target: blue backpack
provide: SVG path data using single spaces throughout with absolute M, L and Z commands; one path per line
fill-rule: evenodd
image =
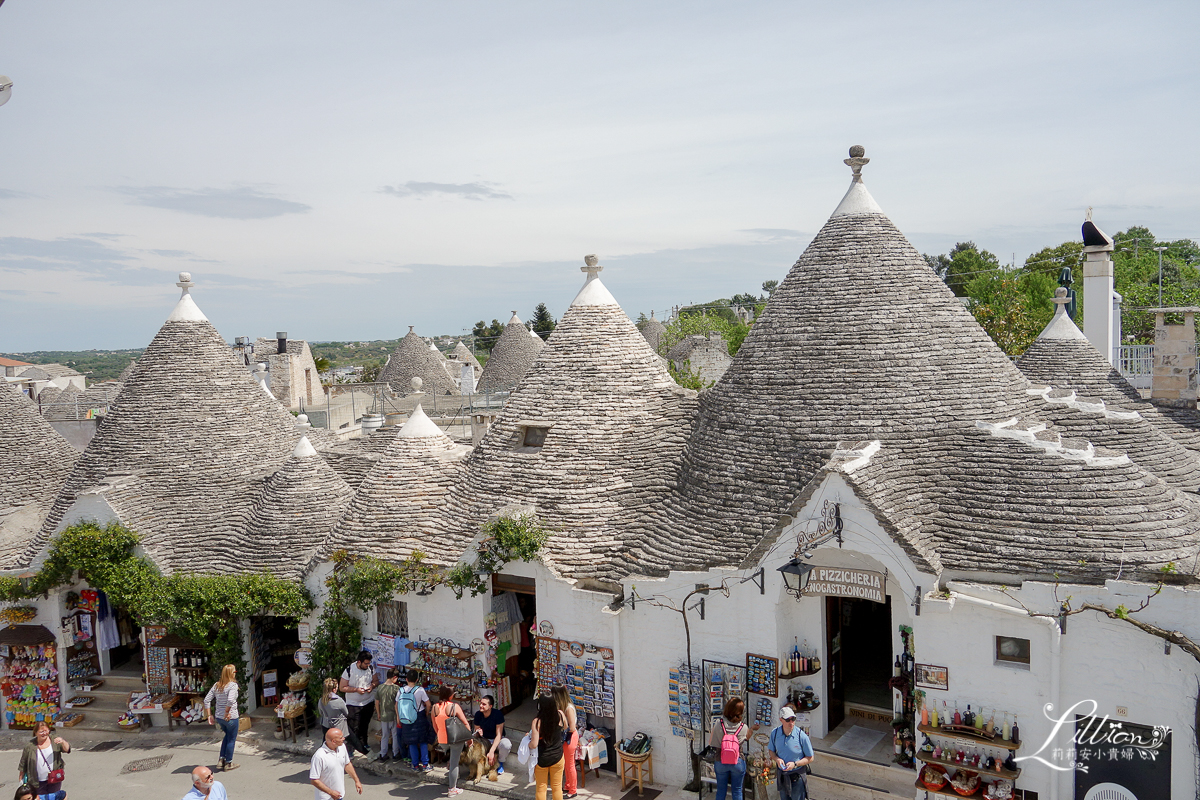
M 418 716 L 415 698 L 416 687 L 406 688 L 400 691 L 397 697 L 397 716 L 400 722 L 406 724 L 411 724 L 417 721 Z

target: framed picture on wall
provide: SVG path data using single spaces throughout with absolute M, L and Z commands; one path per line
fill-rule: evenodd
M 917 663 L 914 667 L 914 679 L 917 687 L 927 688 L 948 691 L 948 667 Z

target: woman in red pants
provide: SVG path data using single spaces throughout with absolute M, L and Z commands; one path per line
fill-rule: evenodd
M 567 725 L 563 733 L 563 747 L 565 764 L 564 773 L 564 800 L 576 797 L 578 788 L 578 779 L 576 769 L 576 754 L 579 741 L 577 726 L 577 716 L 576 709 L 571 700 L 566 687 L 562 685 L 554 686 L 552 691 L 553 697 L 558 708 L 565 716 Z

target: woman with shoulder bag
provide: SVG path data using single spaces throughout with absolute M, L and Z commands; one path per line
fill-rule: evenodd
M 562 685 L 555 685 L 552 690 L 552 695 L 559 710 L 563 713 L 566 725 L 563 734 L 564 766 L 564 800 L 571 800 L 577 796 L 578 780 L 576 766 L 576 756 L 579 739 L 577 727 L 577 711 L 572 702 L 566 686 Z
M 449 752 L 448 775 L 448 796 L 452 797 L 461 794 L 464 790 L 456 786 L 459 775 L 460 757 L 465 744 L 470 740 L 472 733 L 470 725 L 460 705 L 453 702 L 454 689 L 444 686 L 439 691 L 439 702 L 433 706 L 433 725 L 436 731 L 438 744 L 447 747 Z
M 67 793 L 60 788 L 65 776 L 64 754 L 70 752 L 71 746 L 60 737 L 50 738 L 50 727 L 48 722 L 41 720 L 35 724 L 35 739 L 24 747 L 18 768 L 20 780 L 24 783 L 36 786 L 38 796 L 47 800 L 66 800 Z
M 742 800 L 747 766 L 743 752 L 749 737 L 749 727 L 744 723 L 745 703 L 740 697 L 733 697 L 726 704 L 719 722 L 713 728 L 710 743 L 718 752 L 714 765 L 717 783 L 716 800 L 725 800 L 728 792 L 732 787 L 732 800 Z
M 204 700 L 208 724 L 214 725 L 214 712 L 212 708 L 215 700 L 215 718 L 217 726 L 221 728 L 223 736 L 219 757 L 220 768 L 226 772 L 235 769 L 240 765 L 233 763 L 233 753 L 240 724 L 238 708 L 238 699 L 239 687 L 236 681 L 236 666 L 227 663 L 222 669 L 219 680 L 210 688 Z
M 534 772 L 536 785 L 536 800 L 546 800 L 546 792 L 548 785 L 552 792 L 553 800 L 563 800 L 563 778 L 564 764 L 562 735 L 566 725 L 566 719 L 552 697 L 543 696 L 538 699 L 538 713 L 531 725 L 530 738 L 530 749 L 537 748 L 537 765 Z

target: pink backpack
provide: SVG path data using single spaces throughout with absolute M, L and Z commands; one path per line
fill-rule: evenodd
M 721 741 L 720 759 L 720 763 L 728 765 L 737 764 L 741 756 L 740 743 L 738 736 L 742 727 L 742 723 L 739 723 L 737 727 L 733 732 L 729 732 L 726 727 L 724 718 L 721 721 L 723 733 Z

